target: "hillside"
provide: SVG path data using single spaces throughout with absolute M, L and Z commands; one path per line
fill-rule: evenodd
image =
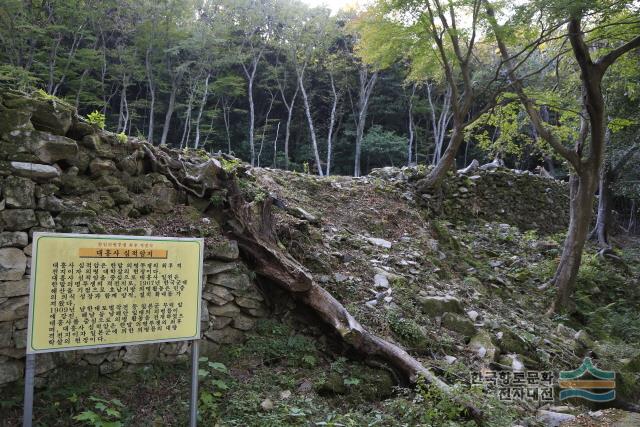
M 9 92 L 0 94 L 0 222 L 0 381 L 3 425 L 18 425 L 20 420 L 32 234 L 37 231 L 204 237 L 206 242 L 203 303 L 203 375 L 200 408 L 204 425 L 474 425 L 461 409 L 468 400 L 483 411 L 487 425 L 538 425 L 547 414 L 583 414 L 567 425 L 634 425 L 640 394 L 640 242 L 631 238 L 620 241 L 616 260 L 601 259 L 589 248 L 580 273 L 575 316 L 544 317 L 555 290 L 544 286 L 554 271 L 567 222 L 568 188 L 563 182 L 502 168 L 448 175 L 439 194 L 420 193 L 415 183 L 428 172 L 423 167 L 377 169 L 365 177 L 320 176 L 250 167 L 231 157 L 190 150 L 178 151 L 103 131 L 79 118 L 74 109 L 56 99 Z M 188 405 L 188 342 L 39 355 L 35 412 L 41 425 L 85 425 L 74 417 L 85 410 L 125 425 L 185 425 Z M 492 394 L 470 386 L 473 374 L 488 369 L 505 372 L 571 370 L 589 355 L 599 367 L 617 372 L 618 409 L 596 411 L 577 402 L 500 401 Z M 450 396 L 419 379 L 415 385 L 392 361 L 370 355 L 329 323 L 303 293 L 306 279 L 330 293 L 367 331 L 403 349 L 452 388 Z M 255 230 L 278 237 L 271 266 L 290 265 L 300 288 L 287 288 L 290 277 L 275 280 L 265 272 L 262 248 L 251 246 Z M 119 416 L 105 414 L 97 404 L 118 410 Z M 237 199 L 242 197 L 243 217 L 238 217 Z

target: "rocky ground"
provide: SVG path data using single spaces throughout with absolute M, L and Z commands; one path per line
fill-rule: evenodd
M 557 371 L 576 368 L 587 355 L 602 369 L 617 371 L 618 396 L 627 403 L 640 401 L 640 240 L 628 238 L 617 240 L 619 261 L 600 260 L 589 246 L 580 274 L 575 316 L 544 317 L 554 291 L 542 286 L 554 272 L 566 223 L 567 190 L 564 183 L 504 169 L 449 175 L 440 194 L 419 194 L 414 185 L 426 170 L 387 168 L 362 178 L 315 176 L 263 169 L 251 169 L 241 175 L 240 186 L 250 200 L 274 196 L 276 229 L 282 247 L 311 271 L 315 280 L 333 294 L 365 327 L 403 347 L 455 388 L 453 393 L 475 402 L 492 426 L 530 425 L 611 426 L 637 425 L 637 415 L 622 410 L 583 406 L 583 402 L 500 401 L 494 393 L 471 384 L 472 376 L 480 372 Z M 18 253 L 20 262 L 2 273 L 0 312 L 11 314 L 1 318 L 0 372 L 13 377 L 0 388 L 0 425 L 19 425 L 21 405 L 20 369 L 25 345 L 16 337 L 23 337 L 25 286 L 29 276 L 30 231 L 49 230 L 95 233 L 204 236 L 208 247 L 203 326 L 207 343 L 201 365 L 202 388 L 200 407 L 203 425 L 297 425 L 475 425 L 460 415 L 461 406 L 425 383 L 407 390 L 392 369 L 355 355 L 304 308 L 255 275 L 232 242 L 223 237 L 215 219 L 225 196 L 221 194 L 204 201 L 181 193 L 165 175 L 144 169 L 135 141 L 121 142 L 112 134 L 96 131 L 73 119 L 72 114 L 50 117 L 47 100 L 24 112 L 13 94 L 0 128 L 3 196 L 0 251 Z M 186 425 L 188 401 L 188 345 L 139 352 L 134 346 L 101 353 L 80 353 L 68 360 L 55 360 L 39 378 L 35 408 L 38 425 Z M 32 165 L 22 172 L 16 162 Z M 184 152 L 185 157 L 205 154 Z M 18 130 L 6 125 L 18 122 Z M 230 161 L 230 170 L 240 165 Z

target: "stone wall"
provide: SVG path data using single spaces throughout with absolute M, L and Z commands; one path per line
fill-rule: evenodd
M 468 174 L 456 174 L 445 181 L 445 197 L 442 202 L 440 216 L 451 221 L 479 219 L 495 222 L 506 223 L 516 226 L 522 230 L 537 230 L 543 233 L 556 233 L 567 229 L 569 218 L 569 194 L 567 182 L 543 177 L 526 172 L 500 168 L 495 170 L 482 171 L 477 170 Z M 423 199 L 429 202 L 433 201 L 433 196 L 422 195 Z
M 23 377 L 25 353 L 32 236 L 34 231 L 125 234 L 188 235 L 205 237 L 205 254 L 202 308 L 203 354 L 213 355 L 220 345 L 242 342 L 246 332 L 253 328 L 257 319 L 268 314 L 263 298 L 247 267 L 240 258 L 236 242 L 224 238 L 214 220 L 215 208 L 210 201 L 188 197 L 176 188 L 161 174 L 150 172 L 143 162 L 139 144 L 134 140 L 122 141 L 115 135 L 95 128 L 79 120 L 72 108 L 57 100 L 40 97 L 28 97 L 15 93 L 2 93 L 0 97 L 0 386 Z M 43 354 L 37 356 L 37 381 L 42 382 L 47 372 L 63 364 L 94 365 L 103 374 L 114 372 L 129 364 L 149 363 L 154 360 L 170 361 L 187 357 L 189 342 L 140 345 Z M 156 223 L 148 221 L 155 216 Z

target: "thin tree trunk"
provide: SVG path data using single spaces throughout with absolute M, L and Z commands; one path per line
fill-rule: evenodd
M 185 123 L 183 131 L 183 134 L 181 138 L 180 147 L 188 147 L 188 141 L 190 134 L 191 124 L 191 120 L 193 101 L 196 89 L 197 83 L 197 78 L 195 78 L 193 84 L 190 89 L 187 107 L 187 110 L 185 114 Z
M 411 166 L 413 162 L 412 156 L 413 150 L 414 134 L 413 111 L 413 99 L 415 95 L 417 85 L 414 83 L 412 87 L 412 92 L 409 98 L 408 117 L 409 137 L 407 155 L 407 165 Z
M 304 67 L 300 70 L 296 69 L 297 74 L 299 86 L 302 94 L 304 106 L 311 138 L 311 141 L 315 159 L 317 169 L 320 176 L 324 176 L 322 165 L 320 159 L 316 135 L 307 94 L 305 89 L 303 80 L 304 72 Z
M 358 177 L 361 176 L 361 147 L 364 134 L 364 129 L 366 122 L 367 111 L 370 97 L 378 76 L 378 72 L 374 72 L 370 78 L 366 69 L 364 66 L 359 69 L 359 80 L 360 86 L 358 104 L 358 111 L 356 131 L 355 157 L 354 166 L 354 177 Z
M 269 106 L 266 115 L 262 133 L 260 141 L 260 147 L 257 158 L 257 166 L 260 167 L 260 160 L 263 149 L 266 132 L 268 125 L 269 116 L 272 109 L 273 103 L 274 103 L 275 95 L 273 92 L 270 92 L 271 97 Z
M 209 81 L 212 73 L 208 73 L 205 81 L 205 85 L 202 99 L 201 100 L 199 109 L 195 124 L 196 132 L 194 144 L 194 148 L 198 150 L 200 138 L 200 124 L 204 109 L 207 101 Z
M 252 58 L 250 70 L 243 62 L 242 67 L 247 78 L 248 82 L 249 119 L 249 134 L 250 156 L 250 160 L 251 166 L 255 166 L 255 144 L 254 139 L 255 117 L 255 108 L 253 94 L 253 90 L 256 73 L 259 62 L 262 56 L 263 51 L 261 49 L 258 54 Z
M 182 72 L 177 72 L 172 79 L 172 84 L 169 101 L 166 112 L 162 135 L 160 141 L 160 145 L 165 145 L 167 138 L 171 120 L 175 106 L 175 100 L 177 92 L 182 76 Z
M 327 150 L 326 171 L 326 175 L 329 176 L 331 172 L 332 146 L 333 148 L 333 133 L 336 117 L 336 112 L 338 101 L 338 95 L 336 91 L 333 75 L 332 73 L 329 73 L 333 99 L 327 138 Z
M 285 164 L 284 166 L 285 170 L 289 170 L 289 150 L 290 130 L 291 124 L 294 108 L 295 101 L 297 97 L 299 90 L 299 86 L 296 81 L 295 89 L 292 97 L 290 101 L 287 100 L 284 89 L 285 84 L 281 83 L 278 78 L 277 81 L 282 100 L 287 110 L 287 118 L 285 126 L 284 154 Z M 284 76 L 284 81 L 286 84 L 286 70 Z M 274 167 L 277 167 L 275 160 L 274 161 Z
M 154 83 L 152 66 L 150 57 L 151 51 L 151 47 L 149 47 L 146 52 L 145 59 L 145 68 L 147 76 L 148 82 L 149 92 L 151 99 L 149 107 L 149 114 L 148 129 L 147 140 L 153 145 L 154 121 L 155 93 L 155 85 Z
M 273 155 L 273 167 L 276 168 L 277 166 L 277 142 L 279 135 L 279 131 L 281 122 L 279 120 L 278 122 L 276 131 L 276 135 L 274 139 L 273 148 L 274 146 Z

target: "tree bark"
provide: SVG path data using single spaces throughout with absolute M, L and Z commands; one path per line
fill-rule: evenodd
M 331 172 L 332 149 L 333 145 L 333 134 L 336 118 L 336 112 L 338 101 L 338 95 L 336 91 L 333 74 L 331 72 L 329 73 L 333 99 L 330 117 L 330 121 L 328 130 L 327 141 L 327 152 L 326 171 L 326 175 L 329 176 Z
M 194 148 L 197 149 L 199 148 L 200 136 L 200 124 L 204 109 L 207 102 L 208 90 L 209 81 L 212 73 L 208 73 L 205 81 L 205 85 L 202 99 L 201 100 L 198 113 L 195 124 L 196 128 L 196 133 L 194 143 Z
M 146 52 L 145 59 L 145 68 L 147 76 L 150 97 L 151 97 L 149 109 L 149 118 L 147 140 L 153 144 L 154 124 L 154 117 L 155 95 L 155 85 L 153 77 L 153 73 L 150 56 L 151 52 L 151 47 L 149 47 Z
M 315 159 L 317 169 L 320 176 L 324 176 L 324 174 L 319 154 L 316 134 L 311 113 L 310 106 L 306 90 L 304 86 L 304 77 L 305 65 L 300 69 L 296 68 L 296 72 L 297 74 L 299 87 L 302 94 L 304 107 L 310 133 L 311 141 Z
M 356 136 L 354 168 L 354 177 L 361 177 L 361 147 L 364 134 L 364 128 L 366 124 L 367 111 L 370 97 L 378 76 L 378 72 L 373 72 L 369 78 L 368 72 L 364 65 L 360 67 L 359 74 L 359 88 L 358 107 L 356 127 Z
M 182 77 L 182 71 L 178 71 L 173 75 L 172 82 L 171 91 L 164 122 L 162 136 L 161 135 L 160 145 L 165 145 L 167 138 L 171 120 L 175 106 L 175 100 L 178 88 L 180 84 Z

